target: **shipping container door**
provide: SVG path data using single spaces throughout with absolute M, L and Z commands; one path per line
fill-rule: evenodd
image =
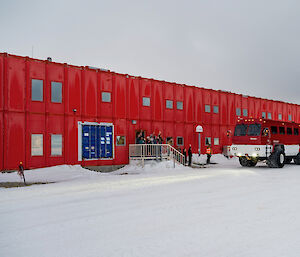
M 102 125 L 101 126 L 100 130 L 101 142 L 100 146 L 101 152 L 101 158 L 112 158 L 113 156 L 113 133 L 112 126 Z
M 83 125 L 82 128 L 82 155 L 84 159 L 89 159 L 90 157 L 90 126 L 88 125 Z
M 96 151 L 98 147 L 96 147 L 97 145 L 97 141 L 96 132 L 97 126 L 92 125 L 91 127 L 90 125 L 90 157 L 91 159 L 95 159 L 96 157 Z

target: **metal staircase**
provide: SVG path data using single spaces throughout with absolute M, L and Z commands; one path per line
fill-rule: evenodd
M 168 144 L 130 144 L 129 147 L 129 161 L 134 160 L 140 160 L 142 163 L 143 168 L 145 160 L 155 160 L 159 161 L 166 160 L 173 160 L 174 164 L 174 169 L 175 167 L 175 163 L 182 164 L 180 165 L 185 165 L 185 159 L 184 155 L 177 150 L 175 148 Z

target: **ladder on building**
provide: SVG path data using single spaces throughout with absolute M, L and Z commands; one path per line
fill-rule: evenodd
M 166 160 L 173 160 L 174 166 L 175 169 L 175 163 L 182 164 L 180 165 L 185 165 L 185 160 L 186 162 L 184 155 L 177 150 L 175 148 L 168 144 L 130 144 L 129 147 L 129 161 L 134 160 L 140 160 L 142 163 L 143 168 L 144 166 L 144 161 L 147 160 L 155 160 L 159 161 Z

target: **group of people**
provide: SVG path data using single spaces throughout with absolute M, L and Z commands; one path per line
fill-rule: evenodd
M 143 133 L 144 132 L 140 131 L 137 136 L 136 139 L 136 144 L 163 144 L 163 139 L 161 134 L 161 130 L 156 136 L 154 132 L 145 138 Z M 188 166 L 191 166 L 192 162 L 192 148 L 190 143 L 188 150 L 185 149 L 187 148 L 183 148 L 182 151 L 179 147 L 177 150 L 182 153 L 185 158 L 185 164 L 188 164 Z M 206 163 L 209 164 L 210 164 L 210 160 L 212 153 L 211 145 L 209 143 L 206 150 L 207 159 Z M 173 145 L 173 141 L 171 141 L 172 139 L 167 142 L 167 143 L 171 145 Z
M 154 132 L 149 137 L 148 135 L 145 139 L 143 133 L 144 132 L 140 132 L 137 137 L 136 140 L 136 144 L 161 144 L 163 143 L 163 139 L 161 135 L 161 131 L 160 130 L 157 136 L 156 136 Z

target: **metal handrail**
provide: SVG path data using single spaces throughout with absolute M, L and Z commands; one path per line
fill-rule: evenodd
M 144 167 L 144 160 L 148 160 L 152 159 L 161 160 L 165 159 L 170 160 L 172 159 L 174 162 L 174 168 L 176 162 L 180 164 L 185 165 L 185 159 L 184 155 L 177 150 L 175 148 L 168 144 L 130 144 L 129 147 L 129 159 L 132 160 L 141 160 Z

